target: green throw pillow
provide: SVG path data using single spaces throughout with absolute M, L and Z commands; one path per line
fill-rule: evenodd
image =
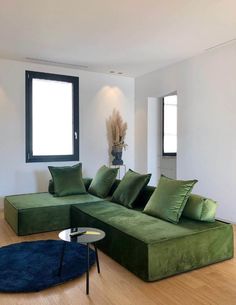
M 186 203 L 182 216 L 192 219 L 207 222 L 214 222 L 215 220 L 215 216 L 217 207 L 217 203 L 211 199 L 205 198 L 201 196 L 193 194 L 191 194 Z
M 110 168 L 104 165 L 98 170 L 89 187 L 88 192 L 96 196 L 103 198 L 107 197 L 114 182 L 115 182 L 117 174 L 119 169 L 117 168 Z
M 171 179 L 164 176 L 161 176 L 159 183 L 156 189 L 145 207 L 144 212 L 145 213 L 155 217 L 161 218 L 165 220 L 169 221 L 173 223 L 178 223 L 180 217 L 187 201 L 190 195 L 191 191 L 197 180 L 190 180 L 188 181 Z
M 53 196 L 58 197 L 86 193 L 86 191 L 82 177 L 82 164 L 80 163 L 78 164 L 73 166 L 57 167 L 50 166 L 48 167 L 53 179 L 55 195 Z
M 54 193 L 55 195 L 54 187 L 54 183 L 52 179 L 50 179 L 49 182 L 48 188 L 48 192 L 53 195 Z M 90 185 L 92 180 L 91 178 L 85 178 L 87 177 L 83 178 L 84 185 L 86 189 L 86 191 L 87 191 Z
M 114 202 L 121 204 L 127 207 L 132 208 L 135 200 L 139 194 L 142 189 L 147 185 L 150 180 L 152 174 L 148 174 L 142 175 L 133 171 L 129 169 L 129 170 L 125 175 L 114 192 L 111 201 Z

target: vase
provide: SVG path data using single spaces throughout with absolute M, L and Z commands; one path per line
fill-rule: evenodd
M 114 158 L 112 162 L 112 165 L 123 165 L 122 155 L 123 149 L 122 147 L 112 146 L 112 150 L 111 153 Z

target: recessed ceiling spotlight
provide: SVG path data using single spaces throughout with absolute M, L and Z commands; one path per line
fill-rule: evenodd
M 122 75 L 124 73 L 122 72 L 117 72 L 113 70 L 109 71 L 109 73 L 113 74 Z

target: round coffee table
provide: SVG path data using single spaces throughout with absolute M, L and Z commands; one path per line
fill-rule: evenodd
M 61 231 L 58 236 L 62 240 L 66 242 L 74 242 L 81 243 L 87 245 L 87 261 L 86 282 L 86 294 L 89 294 L 89 256 L 90 244 L 94 245 L 96 259 L 97 269 L 98 273 L 100 273 L 100 269 L 98 255 L 96 244 L 99 240 L 102 240 L 105 236 L 105 232 L 101 230 L 95 228 L 87 227 L 75 227 L 77 228 L 72 228 Z M 65 249 L 64 245 L 62 251 L 61 255 L 59 271 L 59 276 L 61 272 L 61 271 L 64 254 L 64 249 Z M 79 235 L 76 234 L 78 233 Z

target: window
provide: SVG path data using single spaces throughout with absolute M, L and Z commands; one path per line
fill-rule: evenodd
M 162 113 L 162 155 L 165 156 L 176 156 L 177 150 L 177 95 L 170 95 L 163 98 Z
M 68 161 L 79 160 L 79 78 L 75 77 L 37 72 L 26 71 L 26 162 Z

